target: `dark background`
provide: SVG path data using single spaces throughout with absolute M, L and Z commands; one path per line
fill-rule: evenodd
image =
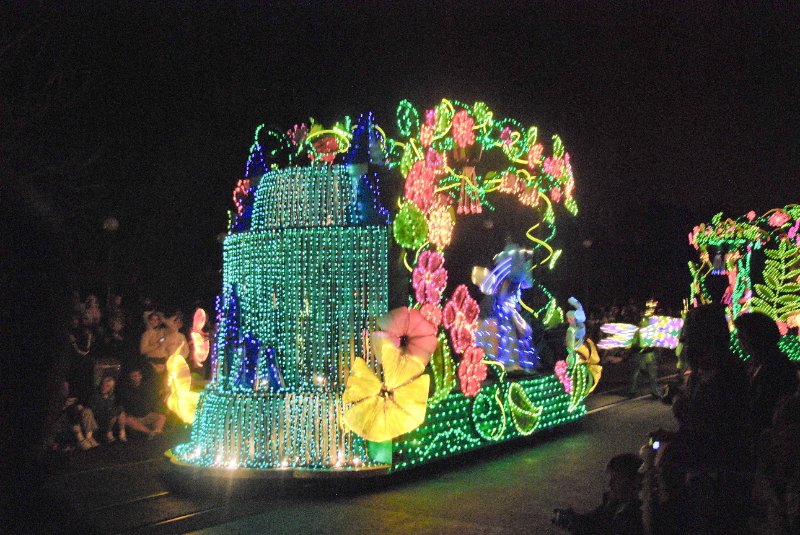
M 392 135 L 396 103 L 404 97 L 425 109 L 445 97 L 486 102 L 496 115 L 539 126 L 542 135 L 560 134 L 573 159 L 580 216 L 561 218 L 556 245 L 566 249 L 557 271 L 547 275 L 562 298 L 575 292 L 588 306 L 653 295 L 675 305 L 688 293 L 687 260 L 696 258 L 685 239 L 692 227 L 720 210 L 736 217 L 752 209 L 758 212 L 800 200 L 798 118 L 800 51 L 800 13 L 795 3 L 693 2 L 397 2 L 14 2 L 0 3 L 0 237 L 0 329 L 3 414 L 24 426 L 3 426 L 7 445 L 26 444 L 40 419 L 46 393 L 40 387 L 59 338 L 69 291 L 104 293 L 109 284 L 132 301 L 140 291 L 165 302 L 209 303 L 219 288 L 221 251 L 216 235 L 225 230 L 231 190 L 242 175 L 253 131 L 262 122 L 284 129 L 311 116 L 325 123 L 371 110 Z M 2 456 L 2 472 L 35 474 L 15 457 Z M 111 215 L 120 221 L 117 232 L 103 232 L 103 221 Z
M 259 2 L 101 2 L 58 2 L 39 5 L 19 2 L 2 12 L 2 172 L 3 190 L 58 234 L 67 264 L 68 287 L 103 294 L 108 282 L 134 299 L 137 289 L 163 300 L 211 300 L 219 285 L 220 248 L 215 236 L 225 229 L 231 189 L 242 174 L 254 127 L 263 122 L 284 129 L 311 116 L 326 123 L 371 110 L 392 135 L 397 101 L 406 97 L 423 109 L 445 97 L 486 102 L 498 117 L 509 116 L 538 126 L 545 137 L 558 132 L 572 155 L 580 217 L 560 221 L 559 245 L 566 248 L 556 285 L 597 303 L 652 294 L 677 303 L 687 291 L 686 261 L 693 257 L 684 238 L 694 225 L 723 210 L 734 216 L 797 202 L 798 178 L 798 10 L 787 3 L 773 5 L 664 2 L 504 3 Z M 120 220 L 118 232 L 103 232 L 101 223 L 110 215 Z

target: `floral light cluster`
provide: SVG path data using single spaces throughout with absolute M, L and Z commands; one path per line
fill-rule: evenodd
M 522 203 L 537 208 L 539 196 L 547 196 L 548 203 L 561 203 L 574 214 L 578 210 L 573 197 L 574 180 L 570 157 L 558 136 L 553 136 L 552 153 L 548 155 L 535 127 L 526 128 L 512 119 L 497 119 L 484 103 L 478 102 L 471 106 L 446 98 L 438 105 L 419 114 L 411 103 L 402 100 L 397 111 L 399 129 L 403 140 L 390 140 L 388 165 L 399 167 L 405 179 L 404 200 L 412 203 L 427 219 L 426 236 L 400 243 L 405 247 L 426 241 L 441 251 L 449 245 L 452 235 L 454 213 L 463 214 L 480 213 L 484 207 L 492 207 L 485 198 L 488 192 L 499 190 L 517 195 Z M 510 165 L 501 171 L 479 173 L 475 170 L 483 152 L 498 149 Z M 417 232 L 424 230 L 418 224 Z

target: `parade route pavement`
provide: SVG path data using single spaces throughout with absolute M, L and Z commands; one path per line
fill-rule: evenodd
M 188 429 L 177 426 L 163 438 L 108 445 L 88 452 L 79 452 L 52 464 L 38 492 L 29 499 L 29 512 L 19 525 L 25 530 L 58 533 L 273 533 L 277 534 L 318 533 L 560 533 L 551 523 L 553 508 L 571 506 L 582 512 L 597 506 L 606 483 L 603 467 L 614 454 L 638 451 L 650 430 L 674 427 L 669 407 L 647 395 L 644 386 L 638 396 L 626 396 L 628 370 L 622 365 L 606 366 L 601 387 L 587 399 L 587 416 L 568 426 L 538 433 L 527 439 L 488 448 L 406 472 L 391 475 L 365 485 L 335 485 L 328 481 L 305 482 L 289 486 L 267 481 L 245 487 L 233 485 L 226 492 L 186 492 L 185 484 L 178 485 L 163 452 L 188 438 Z M 662 382 L 674 369 L 674 360 L 660 363 Z

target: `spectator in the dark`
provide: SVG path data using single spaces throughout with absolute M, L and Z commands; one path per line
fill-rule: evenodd
M 127 379 L 120 389 L 120 409 L 126 413 L 125 424 L 126 429 L 146 434 L 150 439 L 162 433 L 167 417 L 159 411 L 159 404 L 155 390 L 150 381 L 144 382 L 142 370 L 134 367 L 128 374 Z
M 573 509 L 557 509 L 553 523 L 575 535 L 639 535 L 643 534 L 641 511 L 641 503 L 639 499 L 640 479 L 639 468 L 643 462 L 639 456 L 630 453 L 613 456 L 605 469 L 609 477 L 608 489 L 603 495 L 602 503 L 594 510 L 585 514 L 576 513 Z
M 133 320 L 137 322 L 137 332 L 140 336 L 149 327 L 150 317 L 153 312 L 157 312 L 158 308 L 154 300 L 148 296 L 140 295 L 137 304 Z M 139 318 L 141 318 L 141 323 L 139 323 Z
M 69 331 L 66 352 L 66 377 L 71 389 L 71 395 L 77 398 L 78 403 L 87 406 L 94 391 L 94 373 L 95 359 L 98 349 L 99 341 L 90 316 L 85 314 L 81 319 L 79 328 Z
M 641 454 L 644 462 L 639 471 L 644 475 L 641 495 L 642 505 L 642 521 L 645 533 L 649 535 L 680 535 L 703 532 L 702 527 L 697 520 L 698 516 L 693 510 L 694 501 L 690 498 L 687 480 L 689 469 L 687 462 L 690 457 L 683 444 L 679 441 L 660 442 L 651 440 L 649 444 L 642 447 Z
M 106 442 L 111 443 L 115 441 L 114 430 L 117 429 L 119 438 L 121 442 L 127 442 L 127 437 L 125 428 L 126 422 L 126 415 L 119 405 L 115 391 L 116 381 L 113 376 L 105 376 L 101 380 L 98 390 L 95 392 L 90 405 L 100 433 L 104 436 Z
M 777 325 L 773 320 L 764 314 L 755 312 L 741 315 L 734 322 L 740 347 L 749 357 L 750 401 L 749 422 L 751 435 L 757 448 L 761 432 L 771 426 L 773 415 L 776 405 L 781 398 L 793 394 L 797 389 L 797 377 L 794 366 L 780 349 L 778 345 L 781 335 Z
M 86 297 L 84 313 L 90 319 L 91 323 L 94 328 L 100 328 L 102 320 L 102 313 L 98 298 L 93 294 L 91 294 Z
M 113 317 L 109 323 L 109 328 L 105 336 L 102 350 L 102 354 L 106 359 L 110 359 L 117 362 L 120 366 L 120 373 L 123 377 L 127 375 L 127 371 L 136 363 L 139 362 L 139 351 L 125 329 L 123 317 Z
M 48 449 L 56 451 L 69 451 L 76 446 L 82 450 L 87 450 L 99 445 L 93 436 L 98 428 L 91 409 L 80 403 L 76 397 L 70 395 L 70 384 L 64 380 L 60 385 L 53 402 L 53 406 L 45 437 L 45 445 Z
M 82 316 L 85 309 L 85 303 L 81 299 L 79 291 L 75 290 L 71 293 L 70 300 L 70 310 L 73 315 Z
M 145 356 L 153 368 L 158 373 L 164 373 L 166 369 L 166 360 L 168 356 L 166 349 L 166 330 L 163 324 L 161 315 L 157 312 L 151 312 L 148 317 L 148 328 L 141 336 L 139 348 L 141 355 Z
M 762 503 L 766 518 L 764 524 L 769 533 L 782 534 L 800 534 L 800 392 L 791 396 L 785 397 L 777 403 L 772 426 L 762 434 L 763 444 L 760 450 L 754 497 L 758 501 Z
M 706 305 L 691 310 L 687 315 L 682 335 L 684 350 L 692 372 L 685 390 L 677 394 L 673 402 L 673 412 L 679 425 L 678 431 L 674 433 L 658 432 L 658 440 L 678 441 L 688 456 L 686 463 L 696 475 L 690 492 L 695 500 L 694 510 L 702 513 L 705 517 L 692 519 L 710 533 L 739 533 L 742 526 L 746 526 L 749 513 L 749 487 L 740 475 L 752 468 L 752 458 L 749 454 L 747 412 L 750 405 L 747 378 L 743 363 L 730 352 L 730 336 L 724 307 L 720 305 Z
M 621 312 L 623 321 L 630 323 L 634 323 L 638 322 L 641 317 L 643 313 L 637 305 L 634 299 L 630 298 L 627 304 L 623 308 Z
M 70 317 L 68 322 L 67 329 L 68 334 L 78 333 L 81 328 L 83 313 L 73 313 Z
M 122 320 L 124 326 L 127 326 L 127 320 L 125 311 L 123 307 L 123 296 L 116 294 L 111 296 L 106 306 L 104 316 L 110 328 L 111 321 L 118 319 Z
M 707 305 L 691 310 L 687 315 L 682 337 L 686 354 L 692 373 L 683 403 L 672 405 L 681 424 L 680 429 L 698 447 L 692 448 L 700 464 L 713 468 L 740 467 L 747 463 L 746 454 L 741 443 L 742 434 L 746 433 L 745 420 L 746 412 L 750 405 L 749 400 L 747 375 L 743 364 L 730 350 L 730 335 L 723 305 Z

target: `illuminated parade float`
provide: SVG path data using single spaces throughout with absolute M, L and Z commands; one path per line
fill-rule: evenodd
M 384 474 L 527 435 L 578 419 L 586 413 L 584 399 L 596 385 L 601 372 L 596 347 L 585 336 L 583 307 L 572 298 L 566 315 L 551 293 L 533 276 L 537 269 L 553 269 L 560 252 L 551 247 L 557 212 L 577 214 L 570 157 L 558 136 L 543 140 L 535 127 L 526 128 L 512 119 L 497 119 L 485 104 L 446 100 L 421 114 L 406 100 L 397 109 L 398 138 L 390 139 L 369 114 L 324 128 L 312 120 L 282 133 L 258 127 L 243 179 L 236 186 L 229 233 L 224 241 L 222 290 L 217 305 L 217 329 L 211 349 L 212 379 L 196 401 L 190 441 L 168 453 L 178 466 L 280 477 L 366 476 Z M 528 213 L 526 248 L 510 242 L 484 244 L 493 254 L 492 266 L 475 266 L 465 281 L 453 280 L 448 251 L 461 221 L 495 209 L 499 198 L 509 199 Z M 543 332 L 561 327 L 557 357 L 543 361 Z
M 774 319 L 777 323 L 783 336 L 780 342 L 781 349 L 793 360 L 800 360 L 800 340 L 798 336 L 798 323 L 800 319 L 800 205 L 793 204 L 771 210 L 760 216 L 752 211 L 737 219 L 724 218 L 722 213 L 715 215 L 710 222 L 697 225 L 689 235 L 689 242 L 700 254 L 699 262 L 688 262 L 692 278 L 691 301 L 694 306 L 717 301 L 726 304 L 731 320 L 746 312 L 761 312 Z M 732 346 L 738 350 L 738 344 Z

